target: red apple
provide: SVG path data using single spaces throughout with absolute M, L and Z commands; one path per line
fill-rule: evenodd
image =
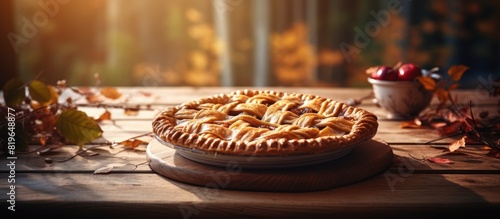
M 422 70 L 416 65 L 411 63 L 407 63 L 400 66 L 398 70 L 398 80 L 403 81 L 411 81 L 420 76 L 422 76 Z
M 371 77 L 372 78 L 378 80 L 394 81 L 398 79 L 398 77 L 397 73 L 392 67 L 386 66 L 380 66 L 377 70 L 372 72 Z

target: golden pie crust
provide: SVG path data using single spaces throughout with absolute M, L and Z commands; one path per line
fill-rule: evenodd
M 314 95 L 253 90 L 241 90 L 226 94 L 221 94 L 185 103 L 174 107 L 166 108 L 155 117 L 152 124 L 153 130 L 157 137 L 164 141 L 174 145 L 206 152 L 231 155 L 271 156 L 312 154 L 329 152 L 352 146 L 370 139 L 375 135 L 378 127 L 377 117 L 373 114 L 362 109 L 353 107 L 340 102 Z

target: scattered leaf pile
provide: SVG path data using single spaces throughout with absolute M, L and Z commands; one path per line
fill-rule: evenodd
M 448 149 L 451 153 L 468 142 L 479 142 L 489 147 L 496 155 L 500 150 L 500 100 L 498 103 L 497 113 L 493 113 L 486 111 L 481 111 L 478 116 L 473 114 L 473 103 L 463 104 L 457 104 L 457 98 L 452 98 L 451 92 L 460 86 L 458 82 L 462 76 L 469 68 L 462 65 L 457 65 L 449 68 L 446 75 L 442 76 L 436 74 L 434 69 L 430 74 L 417 78 L 427 90 L 432 90 L 439 101 L 438 107 L 428 110 L 416 118 L 410 121 L 405 121 L 400 124 L 401 128 L 413 128 L 430 127 L 436 129 L 442 137 L 449 137 L 458 136 L 460 139 L 449 144 Z M 484 87 L 488 92 L 490 96 L 500 96 L 500 79 L 496 79 L 492 84 Z M 437 160 L 432 162 L 445 163 L 445 161 Z
M 449 80 L 443 79 L 432 71 L 437 71 L 437 68 L 431 70 L 431 73 L 417 78 L 424 87 L 426 89 L 434 92 L 434 93 L 440 102 L 439 108 L 443 108 L 446 107 L 446 103 L 450 100 L 450 92 L 458 88 L 459 84 L 458 82 L 461 78 L 464 73 L 469 69 L 467 66 L 460 65 L 456 65 L 450 67 L 448 71 Z
M 111 114 L 107 109 L 108 107 L 123 108 L 126 115 L 133 115 L 138 113 L 140 106 L 123 106 L 109 105 L 101 104 L 106 100 L 116 100 L 123 96 L 115 87 L 97 87 L 94 89 L 84 87 L 80 88 L 68 87 L 64 80 L 58 81 L 56 86 L 49 85 L 39 80 L 35 80 L 24 82 L 18 78 L 14 78 L 4 84 L 2 89 L 3 93 L 4 103 L 0 104 L 0 123 L 1 135 L 0 142 L 3 151 L 7 151 L 8 139 L 7 133 L 8 125 L 7 119 L 13 112 L 15 120 L 15 132 L 16 150 L 25 150 L 28 144 L 38 144 L 42 146 L 51 145 L 51 147 L 65 145 L 70 143 L 78 145 L 81 149 L 83 145 L 92 141 L 101 136 L 103 131 L 98 123 L 107 120 L 111 120 Z M 91 106 L 102 107 L 106 109 L 103 114 L 96 118 L 89 117 L 85 112 L 78 110 L 78 106 Z M 125 147 L 135 148 L 144 142 L 131 138 L 123 142 Z M 64 92 L 69 92 L 76 94 L 61 101 Z M 87 104 L 74 104 L 81 99 L 86 100 Z M 98 74 L 95 79 L 99 81 Z

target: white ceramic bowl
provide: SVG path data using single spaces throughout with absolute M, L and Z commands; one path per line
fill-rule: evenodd
M 429 104 L 433 95 L 432 91 L 427 90 L 417 81 L 386 81 L 369 78 L 367 79 L 372 85 L 375 97 L 381 107 L 388 111 L 387 117 L 390 119 L 409 119 L 419 115 L 419 113 L 425 109 Z

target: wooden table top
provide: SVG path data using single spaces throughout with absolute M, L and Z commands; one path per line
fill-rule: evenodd
M 103 137 L 85 146 L 88 152 L 73 157 L 79 147 L 72 145 L 63 146 L 45 153 L 17 154 L 14 177 L 15 184 L 9 183 L 8 179 L 12 176 L 8 159 L 3 155 L 0 160 L 0 186 L 3 198 L 0 202 L 3 209 L 7 211 L 10 186 L 15 185 L 15 196 L 16 214 L 30 213 L 49 216 L 64 214 L 99 217 L 103 216 L 138 217 L 145 216 L 171 218 L 220 218 L 224 216 L 234 218 L 271 218 L 338 217 L 342 218 L 395 216 L 407 218 L 447 216 L 480 216 L 493 213 L 500 213 L 500 159 L 487 156 L 488 150 L 481 144 L 471 143 L 453 153 L 447 152 L 442 149 L 455 139 L 446 137 L 431 144 L 425 143 L 440 137 L 436 130 L 427 128 L 415 129 L 400 129 L 400 121 L 385 120 L 385 111 L 368 99 L 358 106 L 374 113 L 379 117 L 379 129 L 375 137 L 388 143 L 395 155 L 393 166 L 382 173 L 358 183 L 322 191 L 297 193 L 255 192 L 208 188 L 180 183 L 157 174 L 148 167 L 145 150 L 146 144 L 140 145 L 137 150 L 130 150 L 121 145 L 110 147 L 108 142 L 119 142 L 151 131 L 152 117 L 165 107 L 206 96 L 245 88 L 215 87 L 194 88 L 190 87 L 164 87 L 158 88 L 124 87 L 119 89 L 125 97 L 107 104 L 121 104 L 125 101 L 132 106 L 149 106 L 149 110 L 140 110 L 137 115 L 126 115 L 121 108 L 108 108 L 112 115 L 112 120 L 99 123 L 104 131 Z M 360 98 L 370 93 L 371 89 L 337 88 L 307 88 L 273 87 L 264 89 L 313 94 L 346 102 L 351 98 Z M 455 91 L 455 94 L 464 101 L 471 100 L 476 102 L 476 108 L 498 110 L 498 100 L 475 90 Z M 92 117 L 98 117 L 106 109 L 97 107 L 78 107 Z M 449 158 L 454 164 L 440 164 L 421 159 L 432 157 Z M 105 167 L 113 167 L 108 174 L 93 174 L 97 170 L 106 171 Z M 151 136 L 139 138 L 145 142 L 152 141 Z M 34 150 L 41 146 L 31 145 L 29 149 Z

